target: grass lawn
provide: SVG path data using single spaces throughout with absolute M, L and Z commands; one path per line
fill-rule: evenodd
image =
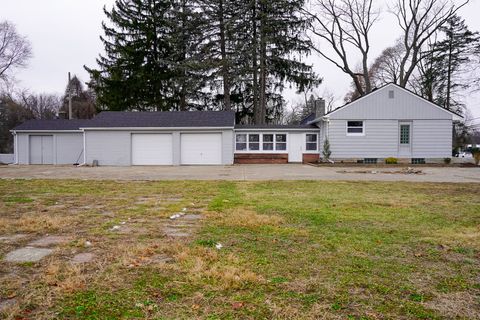
M 0 302 L 11 301 L 0 317 L 15 319 L 237 319 L 310 319 L 314 318 L 337 319 L 480 319 L 480 184 L 452 184 L 353 182 L 118 182 L 21 180 L 0 180 L 0 236 L 21 234 L 25 237 L 15 241 L 0 242 Z M 8 253 L 46 234 L 66 236 L 69 240 L 57 246 L 53 254 L 36 263 L 6 263 L 2 258 Z M 201 211 L 203 218 L 193 235 L 181 239 L 165 237 L 161 230 L 170 216 L 185 207 L 190 211 Z M 96 256 L 92 262 L 78 265 L 69 261 L 74 253 L 91 252 Z M 112 226 L 125 222 L 120 232 L 111 231 Z M 173 258 L 166 263 L 155 259 L 159 256 Z M 218 243 L 224 246 L 219 250 L 214 246 Z M 87 240 L 93 244 L 89 247 L 84 246 Z

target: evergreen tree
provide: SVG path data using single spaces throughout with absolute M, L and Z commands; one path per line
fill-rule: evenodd
M 441 40 L 432 44 L 430 51 L 426 53 L 426 57 L 423 62 L 420 69 L 422 75 L 421 80 L 422 90 L 428 99 L 440 105 L 449 110 L 460 112 L 462 111 L 463 105 L 458 93 L 469 88 L 471 84 L 465 75 L 471 71 L 468 66 L 472 63 L 472 57 L 478 50 L 480 42 L 480 38 L 477 32 L 471 32 L 466 25 L 464 21 L 457 15 L 454 16 L 448 20 L 445 26 L 440 29 L 444 36 Z
M 64 114 L 68 119 L 69 105 L 69 93 L 71 94 L 72 100 L 72 114 L 73 118 L 78 119 L 89 119 L 93 117 L 96 113 L 95 102 L 95 98 L 93 93 L 90 89 L 85 90 L 84 86 L 81 82 L 75 74 L 67 84 L 60 109 L 60 113 Z

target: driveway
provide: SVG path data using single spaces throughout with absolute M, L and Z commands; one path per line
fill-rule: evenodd
M 142 167 L 112 167 L 108 166 L 102 167 L 45 166 L 20 166 L 16 165 L 0 166 L 0 178 L 7 179 L 21 178 L 26 179 L 82 179 L 105 180 L 346 180 L 367 181 L 371 180 L 380 181 L 445 182 L 480 182 L 480 168 L 438 167 L 415 167 L 414 170 L 421 170 L 421 173 L 405 173 L 402 167 L 380 167 L 370 166 L 362 167 L 358 166 L 352 167 L 319 167 L 297 164 L 289 164 L 287 165 L 250 165 L 216 166 Z

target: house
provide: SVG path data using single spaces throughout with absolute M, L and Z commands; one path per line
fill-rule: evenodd
M 15 164 L 57 164 L 92 163 L 96 160 L 99 165 L 127 166 L 132 165 L 229 165 L 235 163 L 283 163 L 316 162 L 321 156 L 323 143 L 328 138 L 332 152 L 331 159 L 345 161 L 378 162 L 388 157 L 395 157 L 404 161 L 419 163 L 442 160 L 451 156 L 453 123 L 459 116 L 434 104 L 395 84 L 389 84 L 340 108 L 326 113 L 324 103 L 319 103 L 315 112 L 298 125 L 235 125 L 235 112 L 221 111 L 178 112 L 102 112 L 91 120 L 31 120 L 13 129 L 15 150 Z

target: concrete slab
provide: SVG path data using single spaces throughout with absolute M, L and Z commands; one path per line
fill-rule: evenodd
M 0 242 L 7 243 L 13 243 L 18 241 L 27 237 L 27 235 L 23 234 L 12 234 L 14 235 L 10 235 L 0 236 Z
M 189 237 L 191 234 L 190 230 L 185 228 L 165 227 L 167 228 L 163 228 L 163 233 L 168 237 L 178 238 Z
M 68 242 L 68 238 L 64 236 L 45 236 L 41 238 L 31 242 L 28 244 L 29 246 L 42 247 L 48 247 L 50 246 L 62 244 Z
M 30 179 L 34 178 L 49 179 L 116 180 L 122 181 L 135 180 L 145 181 L 162 180 L 252 180 L 260 181 L 265 180 L 332 180 L 355 181 L 401 181 L 424 182 L 480 182 L 480 166 L 468 168 L 456 167 L 433 167 L 424 166 L 418 167 L 426 174 L 422 175 L 369 174 L 348 173 L 349 171 L 366 170 L 398 170 L 400 167 L 376 166 L 324 166 L 318 167 L 299 164 L 286 164 L 284 165 L 245 165 L 223 166 L 181 166 L 177 167 L 165 166 L 139 167 L 135 166 L 129 167 L 110 167 L 106 166 L 94 167 L 50 166 L 31 165 L 27 166 L 14 165 L 10 166 L 0 166 L 0 178 L 7 179 L 17 178 Z M 169 201 L 174 201 L 177 197 L 172 197 Z M 347 173 L 340 173 L 337 171 L 347 171 Z
M 96 256 L 92 253 L 85 252 L 87 253 L 80 253 L 75 255 L 70 261 L 74 264 L 82 264 L 91 262 L 94 258 Z
M 26 247 L 19 249 L 15 250 L 7 254 L 4 259 L 7 262 L 16 262 L 20 263 L 25 262 L 35 262 L 39 261 L 53 252 L 53 249 L 40 248 L 30 247 Z

